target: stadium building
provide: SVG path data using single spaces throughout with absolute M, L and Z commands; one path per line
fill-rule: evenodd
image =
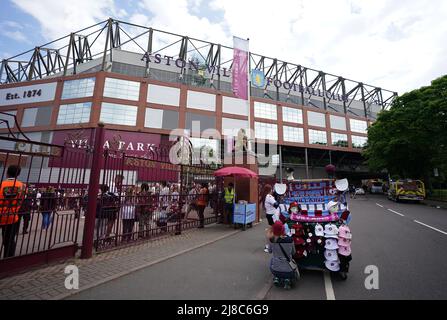
M 167 141 L 171 130 L 179 128 L 192 132 L 196 124 L 200 125 L 200 131 L 215 129 L 224 136 L 237 136 L 240 129 L 253 130 L 252 145 L 264 144 L 266 139 L 277 143 L 276 151 L 267 155 L 273 163 L 278 163 L 281 157 L 283 169 L 290 166 L 295 169 L 295 178 L 317 178 L 325 176 L 324 167 L 332 162 L 339 173 L 359 179 L 370 175 L 362 162 L 361 151 L 367 140 L 367 128 L 376 118 L 379 111 L 389 106 L 397 93 L 292 63 L 249 52 L 249 107 L 245 100 L 237 98 L 233 92 L 232 73 L 234 50 L 230 47 L 112 19 L 102 22 L 2 61 L 0 71 L 0 116 L 2 120 L 0 134 L 7 135 L 21 130 L 30 140 L 62 145 L 68 139 L 85 139 L 86 144 L 98 122 L 106 123 L 106 144 L 117 139 L 120 148 L 136 155 L 143 155 L 153 146 Z M 194 135 L 190 139 L 194 148 L 199 150 L 205 145 L 221 156 L 228 151 L 228 141 L 223 139 L 211 139 Z M 260 174 L 272 174 L 259 165 Z

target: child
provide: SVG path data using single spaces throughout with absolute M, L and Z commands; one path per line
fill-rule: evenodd
M 270 262 L 270 270 L 274 277 L 273 281 L 276 287 L 277 286 L 283 285 L 285 289 L 290 289 L 292 285 L 297 278 L 297 268 L 292 268 L 290 261 L 293 261 L 293 256 L 295 253 L 295 248 L 294 243 L 291 237 L 285 235 L 285 229 L 283 223 L 280 221 L 276 221 L 273 225 L 271 231 L 273 235 L 270 239 L 270 252 L 274 254 Z

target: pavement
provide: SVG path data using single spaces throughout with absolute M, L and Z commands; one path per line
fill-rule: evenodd
M 427 200 L 423 200 L 422 203 L 429 206 L 434 207 L 441 209 L 447 209 L 447 201 L 442 201 L 426 199 Z
M 242 232 L 219 224 L 207 225 L 204 229 L 192 229 L 183 231 L 181 235 L 174 236 L 172 235 L 148 241 L 140 244 L 98 254 L 89 259 L 70 259 L 66 261 L 31 270 L 6 278 L 0 279 L 0 300 L 35 300 L 62 299 L 78 292 L 118 278 L 142 268 L 147 267 L 196 249 L 237 233 Z M 79 267 L 79 289 L 67 290 L 65 286 L 66 277 L 65 268 L 72 265 Z
M 299 300 L 404 299 L 447 299 L 447 257 L 445 248 L 447 243 L 447 211 L 420 204 L 396 203 L 378 195 L 369 195 L 350 200 L 350 207 L 353 217 L 350 225 L 353 236 L 351 269 L 345 282 L 336 275 L 320 271 L 302 271 L 301 279 L 293 289 L 287 291 L 273 286 L 268 266 L 270 255 L 263 252 L 265 221 L 245 231 L 235 231 L 221 225 L 213 225 L 201 230 L 191 230 L 179 236 L 149 242 L 142 245 L 101 254 L 90 260 L 79 260 L 80 289 L 69 291 L 64 286 L 63 266 L 53 266 L 14 277 L 0 280 L 0 298 L 17 299 L 167 299 L 171 300 L 182 299 L 202 300 L 206 299 L 233 300 L 245 299 L 262 300 L 274 300 L 295 299 Z M 369 274 L 365 272 L 372 266 L 378 269 L 378 289 L 367 289 L 365 283 Z M 50 295 L 50 290 L 62 292 Z

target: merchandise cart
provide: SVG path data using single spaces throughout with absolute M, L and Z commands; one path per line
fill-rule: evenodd
M 343 280 L 347 279 L 349 264 L 352 259 L 350 246 L 352 237 L 349 227 L 351 216 L 347 202 L 348 180 L 321 179 L 319 180 L 296 180 L 287 182 L 287 190 L 284 196 L 284 202 L 287 206 L 294 202 L 298 203 L 300 207 L 299 213 L 290 215 L 287 223 L 295 244 L 296 252 L 294 258 L 299 268 L 309 270 L 327 270 L 339 274 Z

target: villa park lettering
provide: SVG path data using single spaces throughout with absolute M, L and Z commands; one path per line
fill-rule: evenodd
M 168 66 L 174 66 L 179 69 L 183 69 L 187 68 L 194 71 L 205 70 L 211 75 L 217 75 L 225 77 L 230 77 L 231 73 L 231 69 L 224 68 L 220 69 L 218 65 L 199 64 L 198 61 L 190 60 L 186 61 L 180 58 L 174 59 L 173 56 L 162 55 L 158 53 L 154 55 L 147 52 L 142 56 L 141 61 L 145 61 L 147 66 L 149 63 L 164 64 Z M 323 91 L 315 88 L 299 85 L 301 84 L 287 82 L 283 82 L 277 79 L 266 77 L 264 82 L 266 88 L 269 86 L 274 86 L 277 88 L 283 88 L 287 90 L 324 98 L 343 102 L 347 102 L 349 101 L 347 96 Z M 259 86 L 252 82 L 251 84 L 257 87 L 264 87 L 264 85 Z

